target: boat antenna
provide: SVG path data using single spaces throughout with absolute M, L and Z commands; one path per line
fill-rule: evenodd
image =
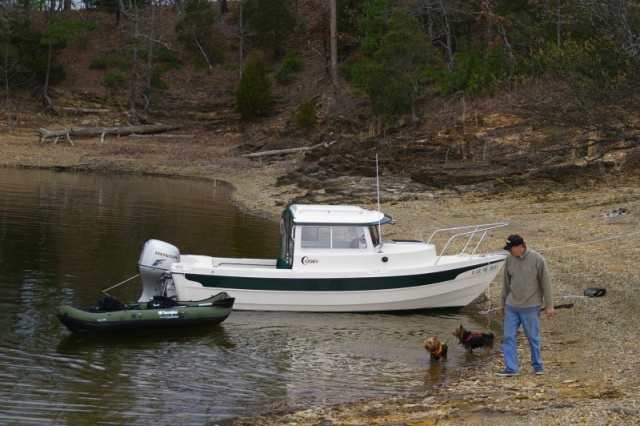
M 378 154 L 376 152 L 376 182 L 377 196 L 378 212 L 381 213 L 380 198 L 379 172 L 378 158 Z M 378 224 L 379 244 L 382 245 L 381 221 L 380 217 L 379 216 Z

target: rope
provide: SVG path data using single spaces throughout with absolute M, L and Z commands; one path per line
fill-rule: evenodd
M 138 274 L 135 275 L 115 285 L 104 290 L 102 291 L 107 295 L 108 295 L 107 291 L 119 286 L 138 277 L 140 275 Z
M 584 245 L 596 243 L 618 239 L 626 237 L 640 233 L 640 231 L 635 231 L 637 232 L 630 233 L 623 236 L 615 236 L 599 239 L 581 243 L 578 243 L 560 246 L 550 247 L 535 250 L 539 252 L 547 250 L 552 250 L 560 248 L 564 248 Z
M 552 250 L 562 248 L 572 247 L 585 245 L 614 240 L 622 238 L 623 236 L 611 236 L 613 237 L 608 237 L 590 241 L 560 246 L 550 247 L 539 249 L 534 249 L 539 252 L 548 250 Z M 488 310 L 480 311 L 479 314 L 485 314 L 498 310 L 495 308 L 491 309 L 492 303 L 489 288 L 485 292 L 488 300 L 489 308 Z M 638 231 L 623 235 L 626 237 L 637 234 L 640 234 L 640 231 Z M 586 297 L 584 296 L 558 296 L 561 297 Z

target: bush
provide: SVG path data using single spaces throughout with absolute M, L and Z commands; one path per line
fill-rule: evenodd
M 236 96 L 237 110 L 243 119 L 248 119 L 252 117 L 265 114 L 272 101 L 271 84 L 267 77 L 265 64 L 263 58 L 260 54 L 254 54 L 248 58 L 243 70 L 239 85 L 236 90 Z
M 115 88 L 124 85 L 126 82 L 126 77 L 123 72 L 116 71 L 114 72 L 109 72 L 105 74 L 104 81 L 105 86 L 109 88 Z
M 306 130 L 310 129 L 315 125 L 316 121 L 316 111 L 314 105 L 309 101 L 305 101 L 299 108 L 295 116 L 297 125 L 302 128 Z
M 93 58 L 89 66 L 89 69 L 96 69 L 103 70 L 107 69 L 109 64 L 108 59 L 103 57 L 98 57 L 100 58 Z
M 280 68 L 278 72 L 276 73 L 275 78 L 279 83 L 284 84 L 290 84 L 293 80 L 293 74 L 300 71 L 302 68 L 302 61 L 294 56 L 290 51 L 284 58 Z

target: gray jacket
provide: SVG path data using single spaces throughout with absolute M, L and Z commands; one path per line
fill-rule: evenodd
M 516 308 L 528 308 L 538 306 L 553 307 L 553 292 L 546 262 L 542 255 L 534 251 L 527 248 L 524 254 L 519 257 L 509 255 L 506 260 L 503 276 L 503 281 L 500 299 L 500 306 L 508 306 Z

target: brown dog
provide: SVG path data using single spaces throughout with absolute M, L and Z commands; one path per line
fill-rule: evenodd
M 460 344 L 466 349 L 468 353 L 472 353 L 473 350 L 479 348 L 483 348 L 485 352 L 485 356 L 489 354 L 493 348 L 494 341 L 495 337 L 493 333 L 476 333 L 468 331 L 461 325 L 454 330 L 453 335 L 458 338 Z
M 441 359 L 445 362 L 447 359 L 448 347 L 444 341 L 438 341 L 437 336 L 425 339 L 424 345 L 425 349 L 430 353 L 430 359 L 433 361 L 437 361 Z

